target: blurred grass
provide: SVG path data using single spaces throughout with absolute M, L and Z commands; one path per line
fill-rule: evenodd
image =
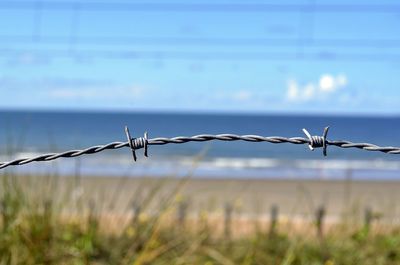
M 215 223 L 211 222 L 206 211 L 201 212 L 197 224 L 184 219 L 171 221 L 171 215 L 181 205 L 184 199 L 179 194 L 179 190 L 185 179 L 168 194 L 163 196 L 157 211 L 146 212 L 146 207 L 153 201 L 160 199 L 159 189 L 160 185 L 156 185 L 140 202 L 136 199 L 141 208 L 136 212 L 137 216 L 129 216 L 129 220 L 105 217 L 94 202 L 89 203 L 88 207 L 83 207 L 81 201 L 77 200 L 73 214 L 65 214 L 72 208 L 65 202 L 74 197 L 75 187 L 64 189 L 66 194 L 61 194 L 56 185 L 58 177 L 52 176 L 44 179 L 47 184 L 37 183 L 36 178 L 28 178 L 23 182 L 15 181 L 16 176 L 2 176 L 0 245 L 0 264 L 205 264 L 209 265 L 214 264 L 322 264 L 326 265 L 343 264 L 400 264 L 400 229 L 395 228 L 375 230 L 369 226 L 358 226 L 342 224 L 331 228 L 322 236 L 291 233 L 281 228 L 272 233 L 258 227 L 254 232 L 239 236 L 227 236 L 220 232 Z M 30 192 L 22 185 L 28 185 Z M 233 225 L 232 234 L 236 233 Z M 225 221 L 221 217 L 220 224 Z

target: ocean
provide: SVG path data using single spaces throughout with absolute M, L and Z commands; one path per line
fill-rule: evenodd
M 56 152 L 87 147 L 117 141 L 126 141 L 124 130 L 125 125 L 129 126 L 133 138 L 142 136 L 146 130 L 149 134 L 149 138 L 160 137 L 188 136 L 205 133 L 210 134 L 228 133 L 239 134 L 256 134 L 266 136 L 305 137 L 301 128 L 306 128 L 314 135 L 321 135 L 325 126 L 331 126 L 328 140 L 349 140 L 355 142 L 368 142 L 384 146 L 400 146 L 400 117 L 371 117 L 288 115 L 212 114 L 149 113 L 139 112 L 128 113 L 19 111 L 0 111 L 0 161 L 8 161 L 15 158 L 29 157 L 48 152 Z M 18 174 L 49 174 L 91 176 L 125 176 L 129 177 L 148 176 L 156 176 L 216 178 L 281 178 L 342 179 L 346 178 L 375 180 L 380 179 L 400 179 L 400 155 L 392 155 L 376 152 L 328 147 L 328 157 L 323 157 L 321 148 L 311 152 L 306 145 L 236 142 L 208 142 L 206 143 L 189 143 L 176 145 L 150 146 L 148 159 L 144 157 L 141 150 L 137 151 L 138 161 L 134 163 L 129 149 L 109 150 L 97 154 L 84 156 L 77 158 L 62 158 L 52 162 L 35 162 L 27 165 L 7 168 L 3 172 Z

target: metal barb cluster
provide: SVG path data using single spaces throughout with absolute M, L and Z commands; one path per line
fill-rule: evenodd
M 32 162 L 49 161 L 64 157 L 65 158 L 97 153 L 109 149 L 119 149 L 127 146 L 131 149 L 134 161 L 137 161 L 136 150 L 144 148 L 144 156 L 148 157 L 148 145 L 180 144 L 190 142 L 201 142 L 217 140 L 220 141 L 236 141 L 259 142 L 267 142 L 275 144 L 285 143 L 298 144 L 307 144 L 311 150 L 318 148 L 323 148 L 323 155 L 327 156 L 327 146 L 334 146 L 342 148 L 355 148 L 368 151 L 377 151 L 390 154 L 400 154 L 400 147 L 383 147 L 368 143 L 355 143 L 348 141 L 331 141 L 327 139 L 329 127 L 325 128 L 322 136 L 313 136 L 305 129 L 302 130 L 308 138 L 296 137 L 289 138 L 277 136 L 268 137 L 256 135 L 246 135 L 224 134 L 213 135 L 207 134 L 196 135 L 191 137 L 181 136 L 170 138 L 166 138 L 162 137 L 149 139 L 146 131 L 144 137 L 134 138 L 131 137 L 128 127 L 125 127 L 125 132 L 128 142 L 114 142 L 104 145 L 93 146 L 82 150 L 72 150 L 61 153 L 53 153 L 40 155 L 32 158 L 21 158 L 6 162 L 0 162 L 0 169 L 15 165 L 24 165 Z
M 321 136 L 311 136 L 311 134 L 304 128 L 303 127 L 303 132 L 305 133 L 309 140 L 310 141 L 309 146 L 310 150 L 313 151 L 315 147 L 316 148 L 322 147 L 323 149 L 323 155 L 326 156 L 327 156 L 327 136 L 329 129 L 329 127 L 325 127 L 322 138 Z
M 144 137 L 136 138 L 132 138 L 130 134 L 128 126 L 125 126 L 125 131 L 130 149 L 131 149 L 134 161 L 138 160 L 137 159 L 137 158 L 135 150 L 139 149 L 144 148 L 144 156 L 147 157 L 148 157 L 148 133 L 146 132 L 144 133 Z

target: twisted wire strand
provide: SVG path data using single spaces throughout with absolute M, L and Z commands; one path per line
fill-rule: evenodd
M 61 158 L 69 158 L 84 155 L 94 154 L 106 150 L 111 150 L 129 147 L 134 151 L 140 149 L 145 148 L 145 154 L 147 157 L 147 145 L 183 144 L 189 142 L 222 141 L 235 141 L 258 142 L 266 142 L 274 144 L 288 143 L 293 144 L 307 144 L 311 147 L 315 148 L 322 147 L 322 136 L 313 136 L 310 138 L 295 137 L 289 138 L 278 136 L 272 136 L 268 137 L 256 135 L 246 135 L 224 134 L 213 135 L 209 134 L 203 134 L 192 136 L 181 136 L 170 138 L 161 137 L 149 139 L 147 139 L 147 133 L 145 137 L 133 138 L 126 142 L 114 142 L 104 145 L 99 145 L 80 150 L 71 150 L 60 153 L 52 153 L 40 155 L 32 158 L 23 158 L 17 159 L 7 162 L 0 162 L 0 169 L 2 169 L 10 166 L 23 165 L 33 162 L 49 161 Z M 369 151 L 377 151 L 389 154 L 400 154 L 400 147 L 390 147 L 392 146 L 382 147 L 374 144 L 366 143 L 355 143 L 343 140 L 337 141 L 331 141 L 326 139 L 325 142 L 327 146 L 334 146 L 342 148 L 354 148 Z

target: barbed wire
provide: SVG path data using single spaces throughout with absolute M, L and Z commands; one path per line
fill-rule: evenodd
M 148 146 L 153 145 L 180 144 L 191 142 L 222 141 L 235 141 L 258 142 L 266 142 L 276 144 L 284 143 L 297 144 L 307 144 L 311 150 L 318 148 L 323 148 L 323 155 L 327 156 L 327 146 L 334 146 L 342 148 L 354 148 L 369 151 L 376 151 L 391 154 L 400 154 L 400 147 L 390 147 L 392 146 L 383 147 L 369 143 L 356 143 L 345 140 L 332 141 L 327 139 L 329 127 L 325 128 L 322 136 L 313 136 L 305 129 L 302 130 L 308 138 L 298 137 L 293 137 L 289 138 L 285 137 L 277 136 L 243 135 L 229 134 L 219 134 L 215 135 L 207 134 L 203 134 L 192 136 L 181 136 L 169 138 L 163 137 L 148 139 L 148 135 L 146 131 L 144 137 L 132 138 L 129 131 L 128 127 L 125 127 L 125 133 L 127 137 L 127 142 L 114 142 L 103 145 L 98 145 L 80 150 L 71 150 L 60 153 L 49 153 L 30 158 L 23 158 L 17 159 L 7 162 L 0 162 L 0 169 L 12 166 L 23 165 L 34 162 L 50 161 L 60 158 L 69 158 L 98 153 L 107 150 L 112 150 L 127 147 L 131 149 L 134 161 L 137 161 L 136 150 L 144 149 L 144 156 L 148 157 Z

